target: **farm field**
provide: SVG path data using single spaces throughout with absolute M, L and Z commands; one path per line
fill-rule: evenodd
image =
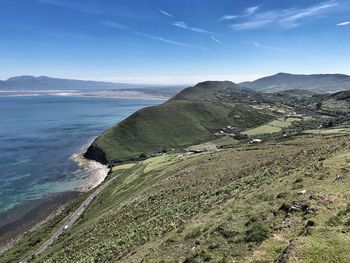
M 262 125 L 256 128 L 250 129 L 246 131 L 245 131 L 241 133 L 250 136 L 254 136 L 264 134 L 269 134 L 281 132 L 283 128 L 285 128 L 289 127 L 295 122 L 301 121 L 301 119 L 299 118 L 290 118 L 282 119 L 284 118 L 279 118 L 279 119 L 269 122 L 268 124 Z

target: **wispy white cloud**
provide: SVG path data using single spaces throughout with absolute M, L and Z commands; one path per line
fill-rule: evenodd
M 104 20 L 100 22 L 102 25 L 113 28 L 117 29 L 121 29 L 123 30 L 127 29 L 127 27 L 121 24 L 111 20 Z
M 322 2 L 318 4 L 304 8 L 293 8 L 260 12 L 256 10 L 248 17 L 242 17 L 242 22 L 236 23 L 231 25 L 231 28 L 238 30 L 247 30 L 260 28 L 272 25 L 278 25 L 285 28 L 291 28 L 296 27 L 300 25 L 304 19 L 315 17 L 324 13 L 328 11 L 332 8 L 337 6 L 339 4 L 334 0 L 329 0 L 331 1 Z
M 211 39 L 212 40 L 217 43 L 221 44 L 222 42 L 222 41 L 218 39 L 214 36 L 212 36 Z
M 174 17 L 174 15 L 172 15 L 172 14 L 161 9 L 158 9 L 159 12 L 166 16 L 170 17 Z
M 350 21 L 344 21 L 346 22 L 341 22 L 336 25 L 338 26 L 345 26 L 350 25 Z
M 250 7 L 245 10 L 245 13 L 249 16 L 257 12 L 259 8 L 259 6 L 252 6 L 254 7 Z
M 332 1 L 323 2 L 317 5 L 312 6 L 304 9 L 296 9 L 293 13 L 293 11 L 284 18 L 280 22 L 288 27 L 294 27 L 299 25 L 300 24 L 300 20 L 318 15 L 333 7 L 334 7 L 339 4 L 338 3 L 332 0 Z
M 245 10 L 243 15 L 232 15 L 228 14 L 223 16 L 218 20 L 220 21 L 228 21 L 233 20 L 238 18 L 242 18 L 250 16 L 257 12 L 259 8 L 259 6 L 252 6 L 254 7 L 250 7 Z
M 172 25 L 173 25 L 180 28 L 191 31 L 199 33 L 209 34 L 216 35 L 216 33 L 213 33 L 213 32 L 202 29 L 201 28 L 193 27 L 188 26 L 185 22 L 181 21 L 177 22 L 172 23 Z
M 163 42 L 164 43 L 165 43 L 178 46 L 187 47 L 203 50 L 205 50 L 205 48 L 198 46 L 192 45 L 187 43 L 170 40 L 166 38 L 149 34 L 140 32 L 133 32 L 137 35 L 151 39 Z
M 248 21 L 240 23 L 232 24 L 230 27 L 236 30 L 248 30 L 260 28 L 264 27 L 269 24 L 270 24 L 275 20 L 266 18 L 267 19 L 260 19 Z
M 267 50 L 277 52 L 284 52 L 287 50 L 280 48 L 276 47 L 262 44 L 258 42 L 253 42 L 252 44 L 256 47 L 258 48 Z
M 220 21 L 226 21 L 233 20 L 239 17 L 238 15 L 226 15 L 222 16 L 219 20 Z

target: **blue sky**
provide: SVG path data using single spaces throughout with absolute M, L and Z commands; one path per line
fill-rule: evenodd
M 100 80 L 135 83 L 178 84 L 183 83 L 190 84 L 208 79 L 244 81 L 279 72 L 304 73 L 341 73 L 350 74 L 350 0 L 317 1 L 313 0 L 270 0 L 262 1 L 238 0 L 0 0 L 0 80 L 16 75 L 45 75 L 57 77 Z

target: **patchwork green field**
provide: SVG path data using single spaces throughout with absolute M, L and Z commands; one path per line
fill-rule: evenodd
M 218 149 L 222 148 L 231 147 L 237 144 L 239 141 L 228 136 L 219 136 L 223 138 L 220 138 L 215 140 L 200 144 L 191 146 L 187 148 L 186 149 L 186 150 L 191 151 L 215 151 Z
M 302 121 L 302 119 L 298 118 L 286 118 L 284 119 L 280 118 L 269 122 L 270 123 L 251 129 L 243 132 L 241 133 L 250 136 L 254 136 L 264 134 L 269 134 L 281 132 L 284 128 L 290 127 L 293 123 L 293 122 Z
M 306 130 L 305 133 L 314 134 L 325 134 L 323 135 L 332 134 L 350 134 L 350 128 L 346 127 L 336 127 L 338 128 L 328 129 L 320 129 Z

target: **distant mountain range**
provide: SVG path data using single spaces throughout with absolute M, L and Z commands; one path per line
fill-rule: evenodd
M 92 81 L 69 79 L 52 78 L 45 76 L 36 77 L 32 76 L 16 76 L 8 79 L 4 81 L 0 81 L 0 90 L 4 94 L 12 94 L 14 93 L 22 95 L 38 94 L 45 95 L 74 96 L 89 96 L 106 97 L 129 98 L 168 98 L 173 96 L 185 87 L 180 85 L 175 86 L 165 85 L 157 85 L 135 84 L 117 83 L 97 81 Z
M 251 82 L 246 82 L 240 83 L 241 86 L 258 91 L 265 92 L 275 92 L 288 90 L 293 89 L 301 89 L 315 92 L 320 93 L 328 93 L 335 92 L 343 90 L 350 90 L 350 76 L 341 74 L 322 74 L 304 75 L 300 75 L 284 73 L 279 73 L 272 76 L 265 77 Z
M 26 91 L 63 90 L 69 90 L 89 92 L 97 91 L 118 90 L 136 90 L 143 92 L 157 91 L 157 93 L 165 91 L 172 96 L 185 87 L 183 85 L 173 86 L 168 86 L 117 83 L 96 81 L 90 81 L 67 79 L 53 78 L 45 76 L 36 77 L 32 76 L 20 76 L 10 78 L 4 81 L 0 81 L 0 90 L 19 91 L 17 90 Z M 315 93 L 332 93 L 344 90 L 350 90 L 350 76 L 341 74 L 325 74 L 303 75 L 284 73 L 278 73 L 278 74 L 258 79 L 254 81 L 243 82 L 238 85 L 234 84 L 236 89 L 248 88 L 252 91 L 245 90 L 245 94 L 241 93 L 242 96 L 254 97 L 253 91 L 269 93 L 278 92 L 289 90 L 299 90 L 309 91 Z M 216 82 L 210 82 L 211 92 L 215 92 L 215 83 L 220 83 L 220 91 L 225 82 Z M 202 97 L 208 95 L 204 86 L 199 83 L 195 89 L 199 89 L 203 91 Z M 231 82 L 226 82 L 226 85 L 231 86 Z
M 117 83 L 96 81 L 87 81 L 81 80 L 67 79 L 53 78 L 45 76 L 36 77 L 32 76 L 16 76 L 8 79 L 4 81 L 0 81 L 0 89 L 23 90 L 80 90 L 103 90 L 118 89 L 125 88 L 125 89 L 146 87 L 144 85 L 138 85 L 121 83 Z

